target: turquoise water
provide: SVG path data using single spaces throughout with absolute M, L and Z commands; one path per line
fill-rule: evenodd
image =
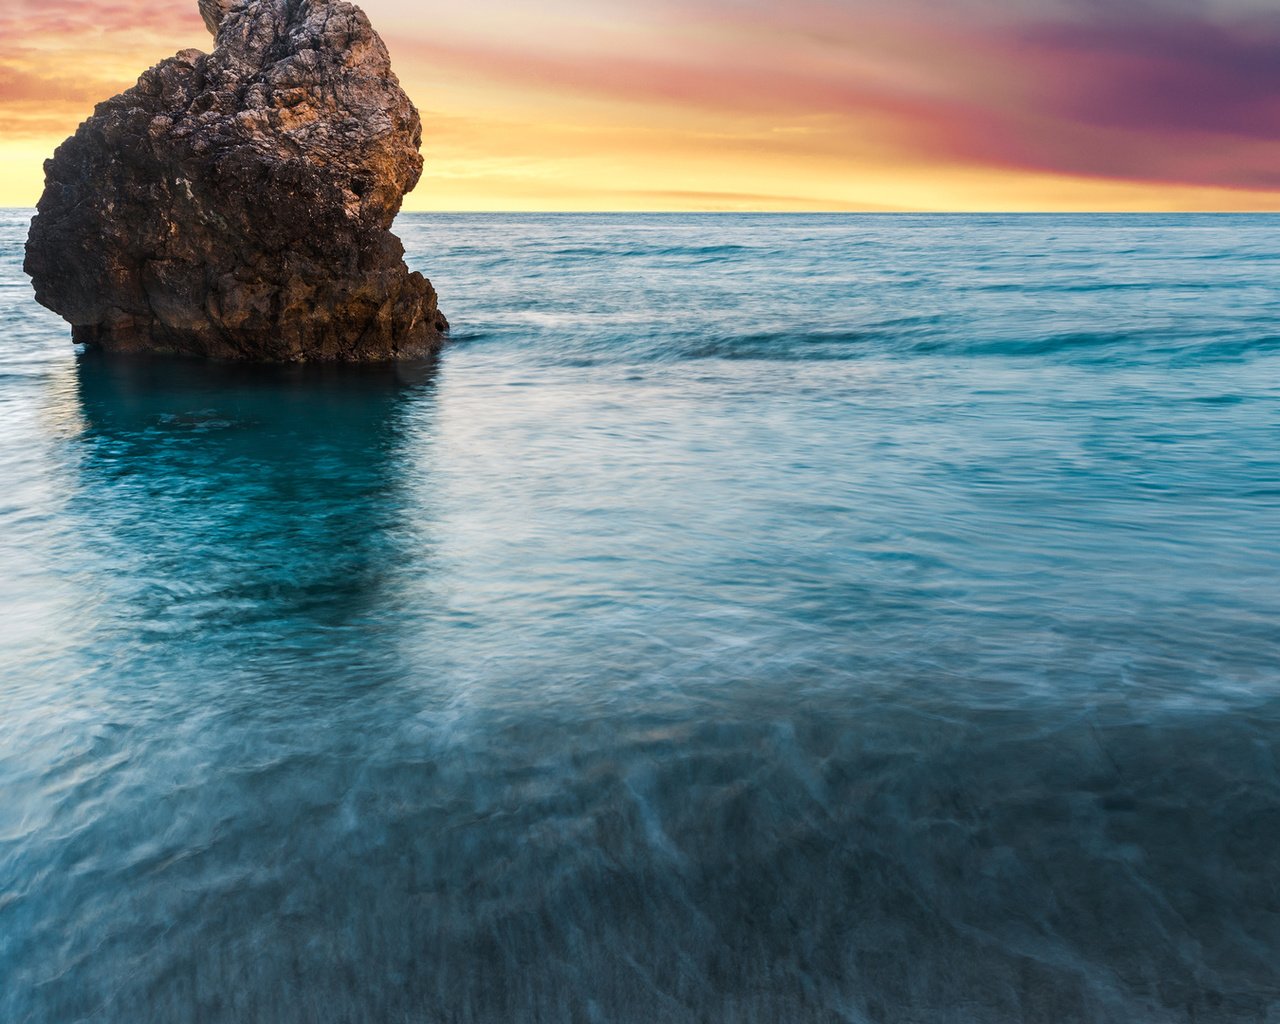
M 442 216 L 401 218 L 410 262 L 435 280 L 456 339 L 437 366 L 349 370 L 256 369 L 164 361 L 107 362 L 76 354 L 60 321 L 33 304 L 19 265 L 27 213 L 0 215 L 0 1015 L 7 1024 L 86 1022 L 757 1022 L 1278 1021 L 1280 1013 L 1280 220 L 1258 217 Z

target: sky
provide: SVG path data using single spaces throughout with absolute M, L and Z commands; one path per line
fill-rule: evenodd
M 426 171 L 406 210 L 1280 210 L 1280 10 L 1272 0 L 689 0 L 470 0 L 465 4 L 413 0 L 370 0 L 362 5 L 387 43 L 400 81 L 423 114 Z M 182 48 L 213 45 L 190 0 L 5 0 L 0 15 L 0 206 L 32 206 L 42 189 L 42 162 L 99 101 L 133 84 L 140 71 Z

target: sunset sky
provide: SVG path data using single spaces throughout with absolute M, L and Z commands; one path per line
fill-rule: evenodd
M 403 85 L 423 113 L 427 170 L 407 209 L 830 209 L 1237 209 L 1280 210 L 1280 14 L 1261 0 L 1129 2 L 1125 0 L 845 0 L 841 2 L 730 0 L 543 0 L 536 4 L 491 0 L 436 5 L 428 0 L 369 0 L 363 6 L 387 42 Z M 192 0 L 5 0 L 0 15 L 0 206 L 32 206 L 41 189 L 41 162 L 99 101 L 132 84 L 141 70 L 183 47 L 212 47 Z

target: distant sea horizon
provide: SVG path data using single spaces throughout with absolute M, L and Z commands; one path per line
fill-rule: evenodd
M 629 215 L 652 216 L 829 216 L 907 217 L 920 216 L 956 217 L 991 216 L 1024 217 L 1199 217 L 1280 216 L 1280 210 L 1006 210 L 999 209 L 973 210 L 822 209 L 806 210 L 770 209 L 746 210 L 712 209 L 682 210 L 678 209 L 524 210 L 520 209 L 468 210 L 405 209 L 398 215 L 505 216 L 540 215 L 551 216 L 608 216 Z M 0 212 L 28 212 L 34 215 L 37 207 L 29 205 L 0 205 Z

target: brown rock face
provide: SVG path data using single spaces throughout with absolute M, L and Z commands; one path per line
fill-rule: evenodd
M 40 301 L 73 324 L 73 340 L 110 351 L 165 351 L 213 357 L 277 361 L 361 361 L 423 356 L 438 350 L 446 324 L 430 282 L 403 265 L 403 247 L 389 229 L 403 198 L 422 174 L 420 117 L 392 73 L 386 48 L 362 11 L 343 0 L 201 0 L 201 12 L 218 40 L 212 54 L 187 50 L 145 72 L 134 88 L 102 104 L 46 165 L 46 188 L 30 231 L 25 262 Z

